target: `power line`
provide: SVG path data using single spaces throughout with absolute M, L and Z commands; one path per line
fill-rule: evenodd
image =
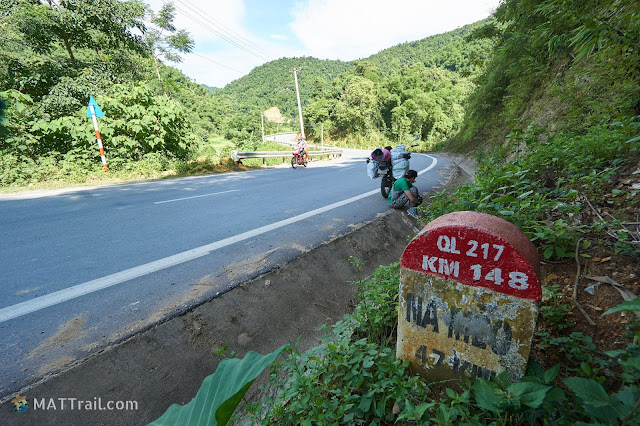
M 255 50 L 253 50 L 230 37 L 213 28 L 199 19 L 193 16 L 188 12 L 176 6 L 174 7 L 186 17 L 199 24 L 209 31 L 213 33 L 242 50 L 252 55 L 257 57 L 262 60 L 271 60 L 271 58 Z
M 199 54 L 194 52 L 191 52 L 189 53 L 200 57 L 204 59 L 214 63 L 218 65 L 226 68 L 238 73 L 243 74 L 245 74 L 244 73 L 221 63 L 215 61 L 211 59 Z
M 208 30 L 242 50 L 257 57 L 262 60 L 269 60 L 265 56 L 252 51 L 225 35 L 217 31 L 209 26 L 209 25 L 194 17 L 184 10 L 176 6 L 176 10 L 180 11 L 184 16 L 190 19 L 199 24 Z
M 187 0 L 176 0 L 186 6 L 195 12 L 194 7 L 201 14 L 209 20 L 212 21 L 213 25 L 234 39 L 259 53 L 263 54 L 272 59 L 275 57 L 272 54 L 259 46 L 248 39 L 239 34 L 218 21 L 214 18 L 206 14 L 206 12 L 201 9 L 197 6 L 191 3 Z

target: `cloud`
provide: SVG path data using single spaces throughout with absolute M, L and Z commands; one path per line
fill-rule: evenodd
M 286 41 L 284 40 L 288 40 L 288 37 L 284 36 L 286 35 L 276 34 L 271 34 L 270 37 L 272 39 Z
M 291 29 L 304 46 L 309 55 L 324 59 L 352 60 L 366 57 L 384 49 L 404 42 L 418 40 L 435 34 L 439 34 L 485 18 L 498 6 L 499 0 L 354 0 L 307 0 L 297 4 L 293 14 L 293 20 L 290 25 Z

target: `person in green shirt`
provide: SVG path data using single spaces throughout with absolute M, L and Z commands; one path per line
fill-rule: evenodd
M 403 177 L 397 180 L 389 193 L 388 201 L 391 208 L 398 209 L 402 209 L 409 207 L 408 212 L 413 216 L 417 215 L 415 208 L 422 203 L 423 199 L 420 195 L 418 188 L 414 184 L 418 174 L 415 170 L 408 170 Z

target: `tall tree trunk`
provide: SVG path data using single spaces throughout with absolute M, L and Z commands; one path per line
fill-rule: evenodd
M 73 51 L 68 39 L 64 34 L 61 34 L 60 37 L 61 38 L 66 49 L 71 59 L 74 64 L 76 63 L 76 60 L 73 54 Z M 47 0 L 47 2 L 50 7 L 52 11 L 56 11 L 57 7 L 59 7 L 59 4 L 55 4 L 56 7 L 54 7 L 54 1 L 52 0 Z
M 169 98 L 164 88 L 161 77 L 159 73 L 159 69 L 158 62 L 156 56 L 154 56 L 154 63 L 157 75 L 157 77 L 161 85 L 161 87 L 166 97 Z
M 76 60 L 73 54 L 73 52 L 70 44 L 67 37 L 65 36 L 61 36 L 62 39 L 65 47 L 71 59 L 74 64 L 76 63 Z
M 105 62 L 100 52 L 96 47 L 95 49 L 94 49 L 100 61 L 104 64 Z

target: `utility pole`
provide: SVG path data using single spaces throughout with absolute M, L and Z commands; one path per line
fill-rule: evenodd
M 297 100 L 299 113 L 300 126 L 301 130 L 301 136 L 306 139 L 304 131 L 303 119 L 299 92 L 297 76 L 297 71 L 301 71 L 301 68 L 294 68 L 293 70 L 296 89 Z
M 261 120 L 262 138 L 262 142 L 263 144 L 265 140 L 264 135 L 264 116 L 262 110 L 261 113 Z

